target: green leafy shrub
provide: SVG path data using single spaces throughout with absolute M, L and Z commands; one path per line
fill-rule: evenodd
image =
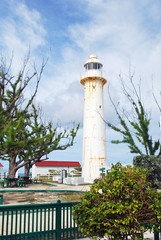
M 115 239 L 128 239 L 129 235 L 133 239 L 139 239 L 145 231 L 152 228 L 156 228 L 160 225 L 159 220 L 161 217 L 161 194 L 157 192 L 157 190 L 149 187 L 149 184 L 146 180 L 146 170 L 139 168 L 134 169 L 130 166 L 123 167 L 119 162 L 118 164 L 112 166 L 111 172 L 108 173 L 106 177 L 95 180 L 89 191 L 86 191 L 81 198 L 81 202 L 74 207 L 73 213 L 81 231 L 90 237 L 96 236 L 101 237 L 108 235 Z
M 151 182 L 151 186 L 153 187 L 160 188 L 161 186 L 161 156 L 157 156 L 149 155 L 151 156 L 145 155 L 140 155 L 142 156 L 138 156 L 134 157 L 133 162 L 134 167 L 140 167 L 145 169 L 148 170 L 147 180 Z

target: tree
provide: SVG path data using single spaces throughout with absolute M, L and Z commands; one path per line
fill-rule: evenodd
M 1 57 L 0 68 L 0 132 L 3 132 L 2 131 L 9 122 L 11 120 L 18 121 L 20 117 L 25 116 L 28 120 L 31 116 L 28 112 L 29 109 L 36 95 L 41 77 L 44 69 L 47 63 L 48 62 L 43 60 L 39 75 L 38 73 L 35 66 L 34 67 L 34 72 L 29 75 L 28 71 L 26 69 L 30 57 L 29 52 L 27 56 L 24 60 L 23 66 L 17 76 L 12 76 L 10 72 L 11 72 L 11 69 L 13 57 L 12 57 L 10 61 L 9 66 L 7 66 L 6 61 L 2 58 Z M 35 90 L 33 94 L 29 100 L 24 103 L 24 92 L 31 81 L 31 80 L 35 78 L 36 76 L 36 85 Z M 23 105 L 23 110 L 22 107 L 22 103 Z
M 38 89 L 38 87 L 43 71 L 47 61 L 43 61 L 40 70 L 39 75 L 34 65 L 34 72 L 29 75 L 29 71 L 26 70 L 27 65 L 29 60 L 29 55 L 24 62 L 22 70 L 18 73 L 17 77 L 11 76 L 10 70 L 12 62 L 10 64 L 8 69 L 2 58 L 0 68 L 0 153 L 1 159 L 9 161 L 9 177 L 11 178 L 15 177 L 15 174 L 18 169 L 24 166 L 29 169 L 35 162 L 39 161 L 46 159 L 49 153 L 55 150 L 64 150 L 69 147 L 73 145 L 74 139 L 78 130 L 79 125 L 68 130 L 58 127 L 53 127 L 52 121 L 46 124 L 41 121 L 38 109 L 35 106 L 33 101 Z M 35 90 L 30 99 L 26 100 L 24 98 L 24 92 L 30 81 L 35 78 L 36 76 L 36 85 Z
M 79 125 L 68 130 L 66 129 L 62 129 L 57 126 L 53 127 L 52 123 L 50 121 L 46 126 L 42 121 L 38 121 L 39 117 L 37 109 L 33 106 L 33 120 L 31 121 L 30 128 L 31 128 L 28 139 L 32 138 L 31 139 L 30 148 L 29 146 L 19 154 L 19 166 L 21 167 L 25 165 L 25 176 L 27 176 L 29 172 L 29 170 L 32 166 L 36 162 L 48 159 L 47 155 L 51 152 L 57 150 L 64 150 L 73 145 L 75 137 L 79 127 Z
M 147 176 L 147 180 L 150 182 L 152 187 L 160 188 L 161 186 L 161 156 L 156 156 L 140 155 L 142 156 L 138 156 L 134 157 L 133 162 L 134 167 L 140 167 L 146 169 L 148 172 Z
M 106 177 L 95 180 L 89 191 L 86 191 L 81 198 L 81 202 L 74 207 L 74 216 L 82 232 L 91 237 L 95 236 L 100 237 L 109 236 L 113 239 L 130 239 L 141 239 L 143 233 L 151 228 L 157 229 L 161 224 L 159 220 L 161 217 L 161 193 L 158 193 L 156 189 L 152 189 L 146 179 L 146 170 L 139 168 L 134 169 L 130 166 L 122 167 L 120 163 L 112 166 L 111 172 L 108 172 Z
M 113 106 L 120 124 L 119 126 L 115 126 L 115 125 L 108 122 L 107 125 L 112 129 L 117 132 L 121 134 L 122 138 L 122 140 L 112 140 L 112 143 L 118 144 L 119 143 L 127 143 L 131 153 L 133 153 L 141 155 L 161 155 L 161 145 L 159 140 L 155 141 L 153 139 L 151 135 L 150 134 L 149 130 L 151 118 L 150 114 L 148 114 L 144 106 L 143 102 L 141 98 L 141 94 L 140 87 L 138 90 L 135 86 L 133 79 L 134 79 L 134 75 L 130 75 L 129 80 L 131 88 L 130 88 L 126 85 L 125 84 L 121 76 L 120 77 L 123 95 L 125 96 L 130 107 L 129 106 L 130 111 L 122 109 L 119 108 L 119 104 L 115 104 L 111 96 L 109 90 L 109 94 L 110 100 Z

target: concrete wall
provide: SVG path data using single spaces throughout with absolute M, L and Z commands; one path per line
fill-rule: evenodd
M 69 177 L 71 178 L 68 177 L 64 179 L 63 182 L 63 183 L 73 185 L 79 185 L 84 183 L 84 178 L 80 177 Z

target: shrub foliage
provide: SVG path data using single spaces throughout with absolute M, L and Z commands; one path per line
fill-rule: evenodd
M 146 170 L 139 168 L 134 169 L 130 166 L 123 167 L 119 162 L 118 164 L 112 166 L 112 170 L 104 178 L 96 179 L 89 191 L 86 191 L 81 198 L 81 202 L 74 207 L 74 216 L 82 232 L 91 237 L 95 236 L 102 237 L 107 235 L 115 239 L 128 239 L 129 235 L 133 240 L 137 237 L 141 237 L 144 232 L 153 227 L 155 229 L 160 225 L 161 211 L 161 195 L 156 189 L 150 188 L 149 184 L 146 180 Z

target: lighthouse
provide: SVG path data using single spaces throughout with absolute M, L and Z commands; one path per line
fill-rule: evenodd
M 93 53 L 88 60 L 84 65 L 85 71 L 84 75 L 81 75 L 80 80 L 81 83 L 84 87 L 84 108 L 83 131 L 83 144 L 82 175 L 83 179 L 84 177 L 84 182 L 88 183 L 92 183 L 95 179 L 101 177 L 102 173 L 106 171 L 107 167 L 106 149 L 105 128 L 104 116 L 103 97 L 103 88 L 107 81 L 102 75 L 102 69 L 103 65 Z

